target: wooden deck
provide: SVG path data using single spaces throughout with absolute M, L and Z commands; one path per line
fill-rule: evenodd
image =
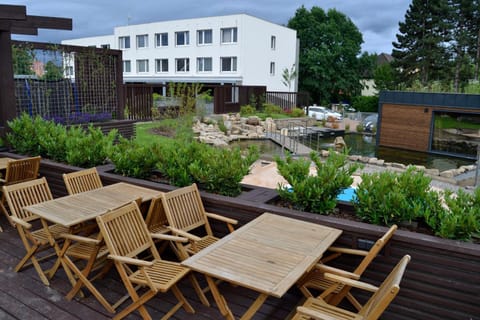
M 65 299 L 65 295 L 71 287 L 64 272 L 60 270 L 51 281 L 50 287 L 43 285 L 33 268 L 27 268 L 18 273 L 13 270 L 18 261 L 24 254 L 24 249 L 16 230 L 8 225 L 5 219 L 2 215 L 0 222 L 5 231 L 0 234 L 0 319 L 53 319 L 57 320 L 68 319 L 108 319 L 112 317 L 87 290 L 85 298 L 76 298 L 70 302 Z M 272 320 L 288 318 L 290 313 L 302 299 L 300 292 L 294 287 L 280 299 L 269 297 L 264 305 L 255 316 L 254 320 Z M 188 319 L 195 320 L 222 319 L 210 293 L 206 294 L 212 306 L 206 307 L 202 305 L 190 285 L 189 280 L 183 280 L 180 287 L 182 291 L 197 312 L 193 315 L 186 313 L 183 309 L 177 312 L 171 319 Z M 253 291 L 221 283 L 219 288 L 225 296 L 235 316 L 240 317 L 257 296 Z M 107 276 L 94 282 L 101 293 L 111 302 L 115 301 L 126 293 L 114 267 Z M 160 319 L 177 301 L 172 293 L 164 294 L 160 293 L 148 303 L 147 308 L 154 319 Z M 125 319 L 142 319 L 137 311 Z M 199 280 L 204 287 L 207 281 L 199 274 Z M 51 262 L 47 261 L 45 267 L 48 268 Z M 122 305 L 120 309 L 126 307 L 127 302 Z

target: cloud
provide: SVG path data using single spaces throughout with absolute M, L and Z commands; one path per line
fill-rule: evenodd
M 343 13 L 353 21 L 363 35 L 364 42 L 362 49 L 369 52 L 390 52 L 392 47 L 390 42 L 395 41 L 395 34 L 398 30 L 398 23 L 403 20 L 411 0 L 342 0 L 306 0 L 302 1 L 292 0 L 222 0 L 181 0 L 169 1 L 147 0 L 138 1 L 124 0 L 71 0 L 13 1 L 3 0 L 4 4 L 27 5 L 27 14 L 34 15 L 64 17 L 73 19 L 73 31 L 51 30 L 40 30 L 37 37 L 14 37 L 33 41 L 56 42 L 66 39 L 112 34 L 115 26 L 181 19 L 240 13 L 247 13 L 278 24 L 286 25 L 289 19 L 295 15 L 296 10 L 303 5 L 309 10 L 314 6 L 322 7 L 325 11 L 334 8 Z

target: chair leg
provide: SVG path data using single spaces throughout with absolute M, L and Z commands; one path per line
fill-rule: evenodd
M 181 301 L 182 305 L 186 312 L 191 313 L 195 313 L 195 311 L 193 308 L 183 295 L 179 289 L 176 285 L 173 285 L 171 288 L 172 291 L 179 301 L 180 303 Z
M 150 320 L 152 319 L 146 308 L 144 304 L 156 295 L 156 292 L 150 290 L 140 297 L 135 293 L 130 295 L 133 301 L 133 303 L 128 306 L 116 315 L 115 315 L 113 319 L 115 320 L 119 320 L 125 317 L 132 312 L 138 309 L 143 319 Z
M 11 219 L 7 209 L 5 206 L 6 201 L 5 198 L 4 194 L 2 194 L 2 197 L 0 201 L 0 209 L 3 213 L 7 219 L 9 223 L 12 227 L 15 227 L 15 225 Z M 3 233 L 3 229 L 0 228 L 0 232 L 1 230 Z
M 194 274 L 190 273 L 189 276 L 191 282 L 194 289 L 202 303 L 204 305 L 208 307 L 210 306 L 210 304 L 204 293 L 197 280 Z

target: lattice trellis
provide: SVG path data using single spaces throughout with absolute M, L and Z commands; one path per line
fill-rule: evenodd
M 32 67 L 14 66 L 14 70 L 20 70 L 27 74 L 15 74 L 16 115 L 20 115 L 23 111 L 32 116 L 39 115 L 47 119 L 51 119 L 57 122 L 67 124 L 95 122 L 121 118 L 121 93 L 119 89 L 122 85 L 121 71 L 121 53 L 116 50 L 78 47 L 74 46 L 50 45 L 38 43 L 15 42 L 14 54 L 21 55 L 24 59 L 17 59 L 17 63 L 30 63 Z

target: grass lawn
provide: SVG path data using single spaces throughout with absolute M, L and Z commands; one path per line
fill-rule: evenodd
M 153 122 L 144 122 L 135 124 L 136 128 L 136 135 L 135 140 L 140 144 L 145 145 L 157 143 L 164 143 L 172 139 L 165 136 L 154 134 L 151 130 L 164 127 L 163 121 L 155 121 Z

